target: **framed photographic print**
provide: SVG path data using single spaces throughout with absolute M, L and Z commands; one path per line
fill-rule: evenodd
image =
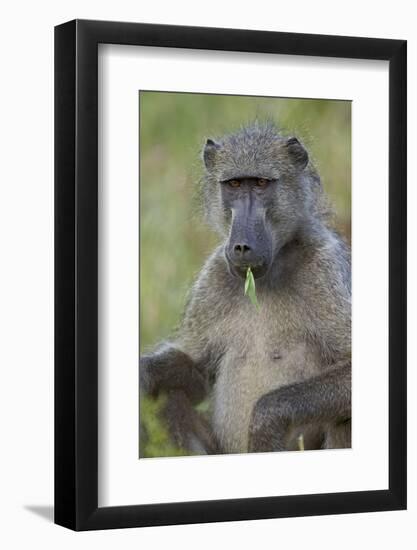
M 55 28 L 55 244 L 56 272 L 55 387 L 55 522 L 72 529 L 81 530 L 405 509 L 406 505 L 406 41 L 76 20 Z

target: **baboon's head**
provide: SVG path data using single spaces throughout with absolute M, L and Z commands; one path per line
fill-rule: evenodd
M 293 137 L 282 137 L 271 124 L 262 126 L 257 124 L 216 141 L 208 139 L 204 147 L 203 156 L 206 172 L 204 191 L 206 213 L 209 220 L 227 239 L 225 245 L 225 256 L 230 272 L 234 275 L 245 277 L 247 268 L 251 267 L 255 278 L 265 275 L 281 248 L 290 241 L 314 208 L 314 189 L 320 184 L 317 177 L 308 167 L 308 154 L 299 140 Z

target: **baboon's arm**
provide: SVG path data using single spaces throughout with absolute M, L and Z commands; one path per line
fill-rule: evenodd
M 142 392 L 155 396 L 161 391 L 181 390 L 185 394 L 192 404 L 196 404 L 205 398 L 215 375 L 217 362 L 222 353 L 220 349 L 216 350 L 210 342 L 209 334 L 217 323 L 221 311 L 216 310 L 217 301 L 213 299 L 213 284 L 210 278 L 211 269 L 205 268 L 192 288 L 182 321 L 173 341 L 163 343 L 152 352 L 140 357 L 140 388 Z
M 206 397 L 208 389 L 208 371 L 201 368 L 186 353 L 175 347 L 166 344 L 161 348 L 150 355 L 145 355 L 140 358 L 140 391 L 154 397 L 163 392 L 167 398 L 162 413 L 167 424 L 172 441 L 176 446 L 193 454 L 214 454 L 219 451 L 216 440 L 210 425 L 203 415 L 194 409 L 193 405 L 199 403 Z
M 351 417 L 351 368 L 350 363 L 335 367 L 323 374 L 306 381 L 289 385 L 270 392 L 259 399 L 256 404 L 253 411 L 249 431 L 249 452 L 283 451 L 288 448 L 288 437 L 291 429 L 301 425 L 335 423 L 342 423 Z

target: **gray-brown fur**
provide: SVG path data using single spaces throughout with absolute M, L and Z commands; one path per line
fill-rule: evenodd
M 293 449 L 298 435 L 303 432 L 306 448 L 350 447 L 351 376 L 350 371 L 351 336 L 350 257 L 346 245 L 329 224 L 327 204 L 318 175 L 309 162 L 307 153 L 298 140 L 280 135 L 273 125 L 256 124 L 215 142 L 209 139 L 202 154 L 206 168 L 203 187 L 207 219 L 225 240 L 207 260 L 191 291 L 180 329 L 175 337 L 155 352 L 141 358 L 141 390 L 155 394 L 165 389 L 181 391 L 194 402 L 202 397 L 205 389 L 210 400 L 212 440 L 214 444 L 200 446 L 210 452 L 243 452 Z M 261 259 L 267 258 L 256 282 L 257 295 L 260 306 L 258 313 L 243 292 L 244 280 L 236 274 L 228 252 L 237 239 L 246 239 Z M 193 422 L 187 421 L 181 436 L 180 422 L 176 422 L 174 438 L 179 443 L 198 439 L 198 428 L 192 430 Z M 177 392 L 177 408 L 173 404 L 168 411 L 172 422 L 179 408 Z M 258 189 L 259 178 L 267 178 L 267 189 Z M 247 264 L 238 258 L 236 270 L 241 272 Z M 228 185 L 229 180 L 238 180 L 238 191 Z M 195 414 L 190 404 L 189 419 Z M 249 228 L 244 226 L 247 211 Z M 184 418 L 187 403 L 180 411 Z M 255 272 L 260 260 L 254 260 Z

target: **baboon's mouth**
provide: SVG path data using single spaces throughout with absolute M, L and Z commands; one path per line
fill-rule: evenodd
M 250 268 L 252 272 L 255 279 L 258 279 L 264 276 L 267 272 L 269 266 L 265 263 L 254 265 L 239 264 L 239 265 L 232 263 L 226 254 L 226 262 L 228 266 L 230 272 L 233 276 L 243 278 L 241 279 L 246 279 L 247 273 L 248 268 Z

